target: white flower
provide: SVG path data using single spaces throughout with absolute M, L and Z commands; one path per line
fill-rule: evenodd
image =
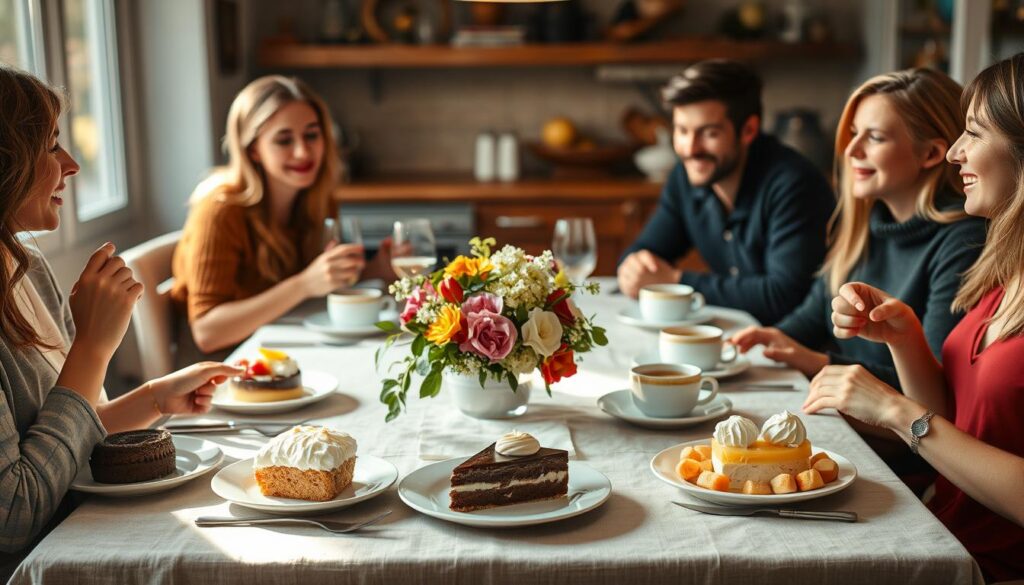
M 539 308 L 535 308 L 530 311 L 528 320 L 522 327 L 523 344 L 531 348 L 538 354 L 544 357 L 552 356 L 560 347 L 563 331 L 562 326 L 556 314 Z

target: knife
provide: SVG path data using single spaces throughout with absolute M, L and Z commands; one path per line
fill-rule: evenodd
M 843 511 L 807 511 L 767 508 L 708 506 L 673 501 L 672 503 L 681 507 L 706 514 L 729 516 L 750 516 L 759 514 L 772 515 L 784 518 L 792 518 L 818 520 L 829 520 L 847 522 L 858 522 L 858 516 L 855 512 Z

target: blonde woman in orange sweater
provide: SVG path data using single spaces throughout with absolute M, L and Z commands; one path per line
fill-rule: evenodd
M 366 266 L 362 245 L 322 245 L 323 220 L 336 212 L 331 196 L 338 182 L 340 164 L 335 145 L 330 114 L 324 102 L 302 81 L 280 76 L 266 76 L 252 82 L 238 94 L 229 111 L 226 138 L 230 161 L 198 186 L 192 197 L 192 207 L 173 261 L 174 286 L 170 295 L 185 312 L 196 347 L 205 354 L 232 347 L 305 300 L 357 282 L 362 277 L 394 278 L 389 267 L 390 242 L 384 242 L 375 260 Z

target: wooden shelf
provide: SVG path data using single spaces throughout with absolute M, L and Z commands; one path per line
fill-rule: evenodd
M 493 182 L 482 183 L 465 176 L 406 176 L 368 179 L 341 186 L 335 191 L 335 198 L 342 203 L 436 202 L 513 202 L 547 200 L 574 200 L 596 202 L 632 199 L 656 200 L 660 193 L 662 185 L 650 182 L 641 177 L 631 177 L 590 180 L 558 180 L 538 178 L 531 178 L 509 183 Z
M 749 61 L 761 61 L 792 58 L 807 59 L 851 59 L 860 56 L 859 48 L 850 44 L 826 43 L 808 43 L 792 44 L 775 41 L 737 41 L 719 38 L 689 38 L 632 44 L 599 43 L 541 44 L 489 48 L 436 45 L 359 45 L 355 46 L 277 43 L 264 43 L 259 50 L 259 65 L 270 68 L 336 68 L 359 69 L 386 68 L 448 68 L 590 66 L 613 64 L 678 63 L 718 57 Z

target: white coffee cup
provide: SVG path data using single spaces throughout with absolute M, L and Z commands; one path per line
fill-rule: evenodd
M 724 343 L 724 331 L 717 327 L 705 325 L 696 326 L 675 326 L 662 329 L 659 334 L 659 356 L 664 362 L 680 364 L 692 364 L 706 371 L 716 370 L 719 364 L 733 362 L 737 357 L 738 353 L 734 345 Z
M 371 326 L 379 321 L 380 312 L 383 306 L 381 291 L 376 289 L 361 289 L 357 288 L 338 291 L 327 295 L 327 304 L 329 317 L 332 324 L 339 327 L 350 327 Z
M 696 407 L 707 403 L 714 399 L 718 391 L 718 382 L 714 378 L 701 376 L 702 370 L 696 366 L 687 364 L 668 364 L 663 363 L 637 366 L 630 370 L 631 391 L 634 402 L 641 412 L 651 417 L 664 418 L 673 418 L 688 415 Z M 710 395 L 700 399 L 700 392 L 706 385 L 710 386 Z
M 645 320 L 654 322 L 661 321 L 677 321 L 687 318 L 691 313 L 699 310 L 705 306 L 705 297 L 700 293 L 695 291 L 691 286 L 683 284 L 655 284 L 642 287 L 639 292 L 639 306 L 641 315 Z

